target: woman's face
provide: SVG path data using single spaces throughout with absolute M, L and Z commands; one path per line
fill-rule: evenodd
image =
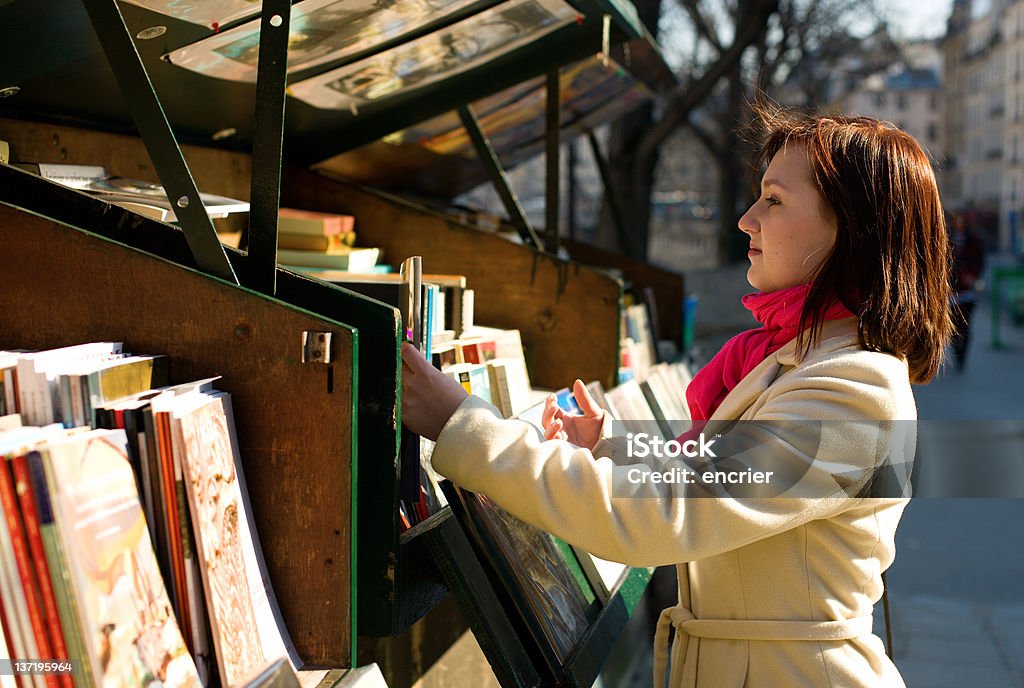
M 813 182 L 806 150 L 802 145 L 790 143 L 782 148 L 772 159 L 762 180 L 761 196 L 740 219 L 739 228 L 750 236 L 748 281 L 754 288 L 764 292 L 771 292 L 807 283 L 828 255 L 836 240 L 837 228 L 833 213 Z

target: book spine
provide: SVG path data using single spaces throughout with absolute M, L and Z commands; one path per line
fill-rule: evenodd
M 151 491 L 153 506 L 153 528 L 158 535 L 153 540 L 159 567 L 171 600 L 176 600 L 176 590 L 172 573 L 172 564 L 166 515 L 163 474 L 155 419 L 151 409 L 147 407 L 143 412 L 143 425 L 146 438 L 146 449 L 151 481 Z
M 179 420 L 170 418 L 168 413 L 168 420 L 172 434 L 172 451 L 177 503 L 177 513 L 180 525 L 180 531 L 189 617 L 190 623 L 187 627 L 192 639 L 193 657 L 201 676 L 205 677 L 209 672 L 209 639 L 206 633 L 204 601 L 204 593 L 198 568 L 192 523 L 184 479 L 181 454 L 184 445 Z
M 28 619 L 27 604 L 15 563 L 11 535 L 5 518 L 0 518 L 0 598 L 3 602 L 6 629 L 12 658 L 32 658 L 38 656 L 31 626 Z M 23 687 L 45 688 L 45 684 L 39 676 L 22 676 L 17 677 Z
M 7 457 L 3 457 L 0 467 L 0 499 L 11 540 L 12 550 L 25 599 L 28 617 L 38 654 L 32 657 L 46 660 L 54 659 L 35 576 L 30 563 L 27 542 L 19 511 Z M 49 688 L 58 688 L 59 684 L 55 675 L 46 675 L 44 684 Z
M 179 628 L 188 629 L 191 625 L 185 577 L 185 570 L 176 482 L 174 469 L 173 448 L 170 435 L 168 412 L 156 412 L 154 416 L 160 454 L 166 513 L 167 533 L 170 557 L 171 571 L 175 589 L 175 603 Z M 191 640 L 191 634 L 183 633 L 190 653 L 195 653 Z
M 39 452 L 30 452 L 28 456 L 28 466 L 37 504 L 41 537 L 65 642 L 70 658 L 76 661 L 79 673 L 73 678 L 77 688 L 93 688 L 94 682 L 91 664 L 85 646 L 67 561 L 53 513 L 50 490 L 43 458 Z
M 18 398 L 17 375 L 16 367 L 11 367 L 3 370 L 4 390 L 7 413 L 18 413 Z
M 57 604 L 42 540 L 38 509 L 25 454 L 18 454 L 12 458 L 10 463 L 14 480 L 15 492 L 20 503 L 28 545 L 39 587 L 47 629 L 55 658 L 61 660 L 69 659 L 68 651 L 61 625 Z M 57 677 L 62 688 L 73 688 L 72 675 L 62 674 Z
M 135 441 L 139 465 L 139 470 L 141 488 L 140 492 L 143 502 L 143 508 L 146 515 L 147 526 L 152 542 L 157 543 L 157 535 L 155 526 L 152 481 L 145 431 L 137 431 L 133 440 L 129 436 L 129 441 Z

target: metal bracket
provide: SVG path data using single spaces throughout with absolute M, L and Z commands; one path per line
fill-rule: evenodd
M 543 244 L 528 219 L 516 195 L 512 190 L 507 177 L 493 148 L 481 128 L 475 114 L 469 104 L 458 107 L 458 112 L 464 126 L 475 148 L 477 155 L 488 174 L 494 187 L 502 201 L 512 223 L 517 229 L 524 242 L 542 252 L 544 251 Z
M 263 0 L 260 30 L 259 55 L 255 103 L 247 269 L 246 282 L 254 289 L 270 295 L 276 292 L 277 238 L 284 127 L 291 0 Z
M 302 363 L 317 363 L 330 364 L 332 361 L 332 333 L 328 332 L 324 332 L 304 331 L 302 335 Z
M 547 251 L 557 256 L 560 242 L 560 191 L 559 187 L 560 177 L 560 90 L 559 69 L 555 67 L 547 72 L 546 95 L 546 155 L 545 223 Z
M 588 139 L 594 160 L 598 168 L 612 220 L 619 242 L 620 247 L 626 256 L 634 257 L 632 244 L 626 231 L 621 207 L 615 194 L 608 163 L 592 130 L 588 135 Z
M 200 198 L 198 190 L 154 89 L 115 0 L 84 0 L 84 4 L 105 54 L 166 193 L 171 201 L 196 264 L 206 273 L 238 284 L 238 280 Z

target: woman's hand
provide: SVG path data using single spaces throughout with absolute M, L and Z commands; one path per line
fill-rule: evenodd
M 574 384 L 573 394 L 584 415 L 570 414 L 558 407 L 555 395 L 550 395 L 546 401 L 542 417 L 542 423 L 546 439 L 563 439 L 583 448 L 592 449 L 600 439 L 606 412 L 597 405 L 581 380 L 577 379 Z
M 436 441 L 446 423 L 468 395 L 464 388 L 452 378 L 442 373 L 429 363 L 419 351 L 410 343 L 402 343 L 401 353 L 403 361 L 402 380 L 402 416 L 403 424 L 414 432 L 428 439 Z

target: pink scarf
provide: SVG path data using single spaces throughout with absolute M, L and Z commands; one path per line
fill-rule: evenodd
M 766 358 L 797 336 L 800 317 L 810 285 L 806 284 L 767 293 L 762 292 L 745 295 L 741 302 L 763 326 L 743 332 L 729 340 L 723 347 L 694 377 L 687 387 L 686 396 L 691 416 L 695 422 L 708 420 L 730 391 L 749 373 Z M 825 320 L 833 320 L 853 317 L 852 313 L 837 300 L 825 310 Z

